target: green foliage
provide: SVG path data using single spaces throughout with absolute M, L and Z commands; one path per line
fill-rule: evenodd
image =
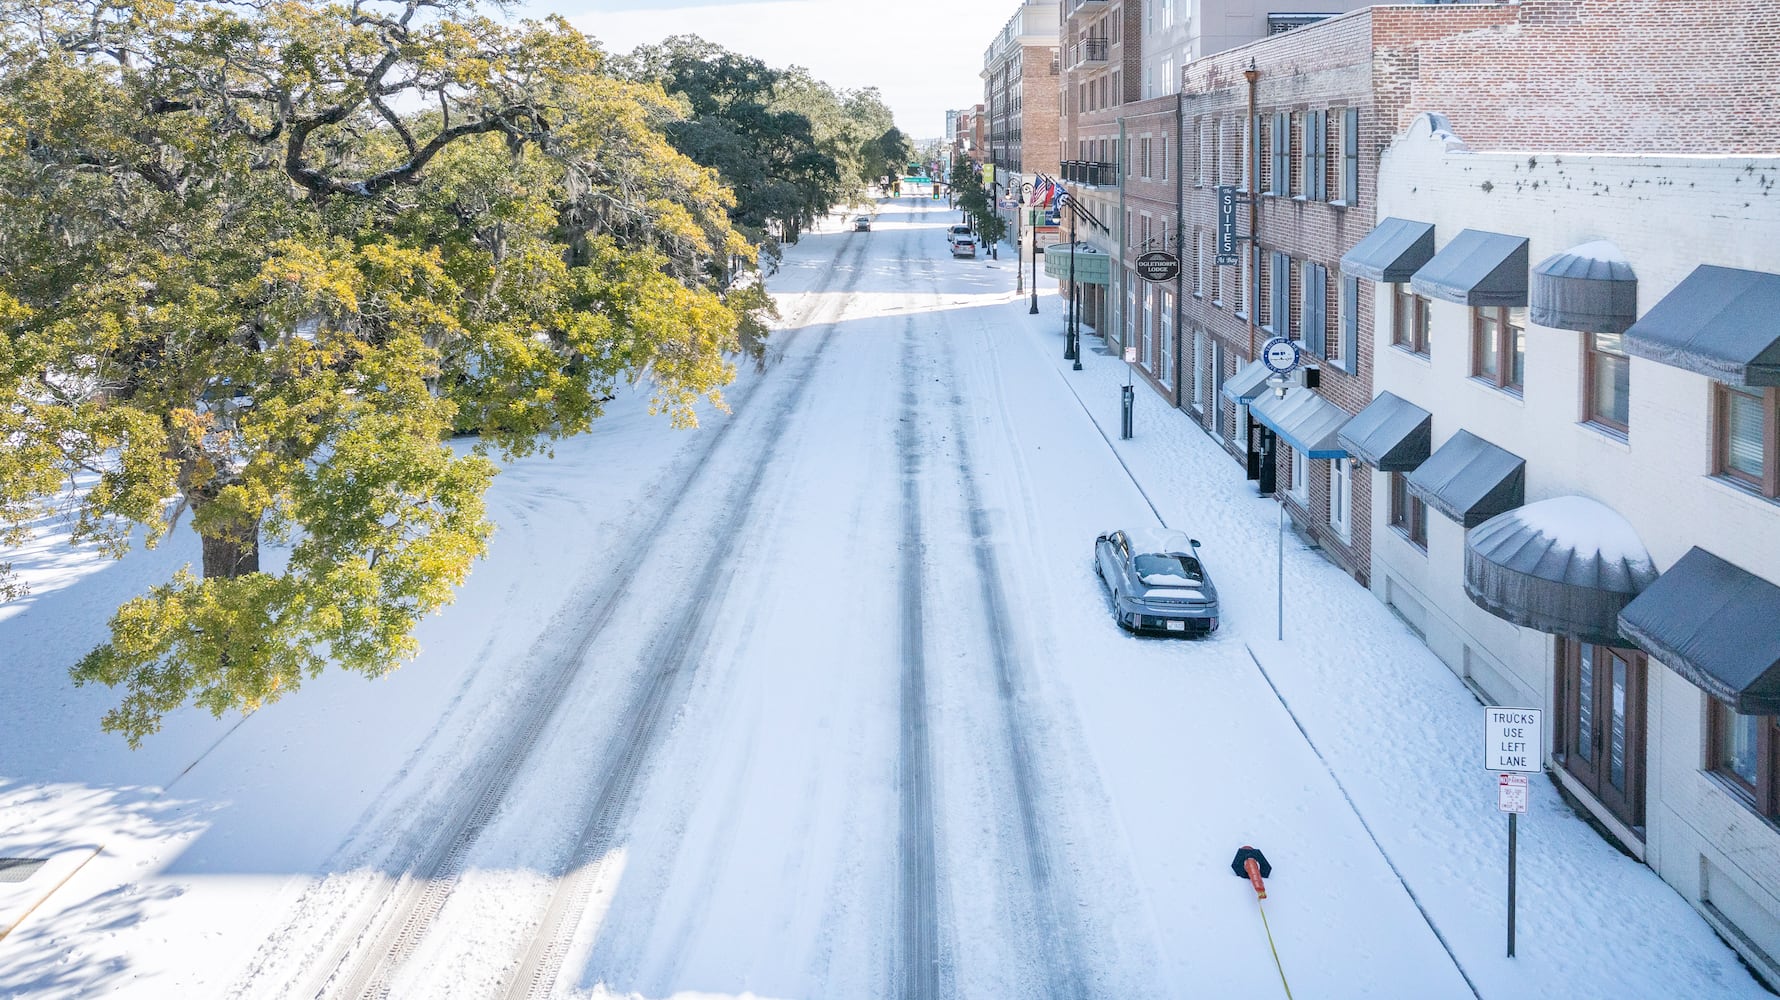
M 523 455 L 590 428 L 616 383 L 649 371 L 658 410 L 687 425 L 700 398 L 720 403 L 736 351 L 760 352 L 770 305 L 758 287 L 733 280 L 752 260 L 752 242 L 729 218 L 737 203 L 717 172 L 680 154 L 664 132 L 681 110 L 659 87 L 613 78 L 597 45 L 559 20 L 502 24 L 478 16 L 473 0 L 364 0 L 349 7 L 311 2 L 214 4 L 143 0 L 37 0 L 0 4 L 0 439 L 0 546 L 27 538 L 29 522 L 62 503 L 76 505 L 75 540 L 121 556 L 140 527 L 151 546 L 186 514 L 206 543 L 203 576 L 184 571 L 118 609 L 108 640 L 74 667 L 74 680 L 123 688 L 123 701 L 103 722 L 135 745 L 187 700 L 215 711 L 250 710 L 289 692 L 330 664 L 376 676 L 413 657 L 415 623 L 449 602 L 490 535 L 482 503 L 498 456 Z M 291 546 L 286 566 L 258 572 L 261 535 Z M 481 433 L 473 448 L 451 449 L 443 440 L 463 426 Z M 70 499 L 66 484 L 81 476 L 93 486 Z M 0 599 L 18 589 L 0 566 Z
M 770 245 L 780 238 L 793 243 L 801 231 L 839 202 L 858 204 L 878 177 L 899 168 L 912 146 L 893 124 L 893 116 L 876 88 L 838 92 L 799 67 L 779 71 L 694 36 L 674 36 L 655 46 L 643 46 L 616 62 L 629 79 L 659 86 L 683 103 L 683 117 L 665 128 L 678 151 L 714 170 L 737 195 L 730 220 L 757 241 Z

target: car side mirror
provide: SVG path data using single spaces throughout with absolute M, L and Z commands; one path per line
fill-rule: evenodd
M 1189 539 L 1189 545 L 1195 549 L 1200 548 L 1200 542 L 1196 539 Z

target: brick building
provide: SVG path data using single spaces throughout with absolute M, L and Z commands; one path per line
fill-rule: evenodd
M 980 165 L 985 161 L 986 155 L 984 123 L 985 119 L 985 105 L 977 104 L 970 108 L 947 113 L 951 128 L 949 138 L 953 161 L 968 160 Z
M 1521 3 L 1427 4 L 1371 7 L 1189 62 L 1183 76 L 1183 289 L 1180 322 L 1182 404 L 1241 458 L 1272 442 L 1277 452 L 1278 492 L 1294 519 L 1333 561 L 1365 582 L 1370 568 L 1370 485 L 1335 448 L 1295 448 L 1250 421 L 1249 405 L 1261 396 L 1256 351 L 1274 333 L 1295 339 L 1316 370 L 1317 388 L 1295 393 L 1290 406 L 1262 401 L 1263 408 L 1291 411 L 1305 427 L 1323 426 L 1340 415 L 1319 412 L 1321 402 L 1353 415 L 1371 401 L 1372 298 L 1338 262 L 1375 224 L 1377 154 L 1423 110 L 1441 110 L 1474 149 L 1526 147 L 1602 152 L 1716 152 L 1772 149 L 1775 119 L 1754 109 L 1775 106 L 1775 66 L 1780 46 L 1770 42 L 1777 5 L 1770 0 L 1733 4 L 1691 0 L 1527 0 Z M 1257 191 L 1253 219 L 1259 242 L 1242 246 L 1235 265 L 1215 265 L 1217 189 L 1234 184 L 1244 198 Z M 1250 214 L 1243 205 L 1236 228 L 1247 235 Z M 1686 80 L 1685 89 L 1652 86 L 1660 80 Z M 1255 121 L 1248 120 L 1252 60 Z
M 998 185 L 1002 178 L 1016 185 L 1038 173 L 1054 173 L 1057 168 L 1056 148 L 1060 117 L 1057 104 L 1058 50 L 1058 0 L 1028 0 L 1021 4 L 985 52 L 982 76 L 984 81 L 983 122 L 985 155 L 978 161 L 995 165 Z

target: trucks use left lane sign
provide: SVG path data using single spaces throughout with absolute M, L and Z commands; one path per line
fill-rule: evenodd
M 1499 772 L 1542 772 L 1542 709 L 1485 707 L 1485 768 Z

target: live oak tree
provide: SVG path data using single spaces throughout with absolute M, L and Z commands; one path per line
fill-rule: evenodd
M 136 745 L 180 704 L 246 711 L 282 696 L 330 664 L 376 676 L 414 656 L 417 620 L 448 602 L 491 535 L 483 500 L 499 457 L 528 454 L 590 427 L 618 382 L 648 371 L 657 409 L 686 425 L 699 398 L 720 402 L 736 351 L 758 350 L 769 305 L 757 283 L 733 280 L 751 245 L 729 220 L 734 198 L 714 173 L 677 153 L 663 135 L 679 111 L 658 87 L 614 79 L 596 44 L 561 21 L 496 23 L 466 0 L 192 2 L 185 0 L 0 0 L 0 545 L 17 544 L 42 516 L 67 515 L 76 540 L 121 556 L 135 541 L 154 546 L 184 517 L 202 538 L 202 561 L 118 608 L 107 640 L 73 666 L 75 682 L 114 685 L 123 697 L 102 723 Z M 474 446 L 448 446 L 453 428 L 478 431 Z M 265 541 L 279 554 L 262 566 Z
M 716 170 L 737 197 L 731 220 L 753 239 L 774 246 L 778 240 L 794 243 L 816 218 L 829 211 L 846 190 L 839 153 L 838 95 L 800 70 L 776 71 L 757 59 L 732 52 L 696 36 L 673 36 L 654 46 L 641 46 L 617 63 L 628 78 L 660 86 L 686 106 L 686 115 L 665 127 L 671 143 L 689 158 Z M 826 130 L 810 114 L 829 126 Z

